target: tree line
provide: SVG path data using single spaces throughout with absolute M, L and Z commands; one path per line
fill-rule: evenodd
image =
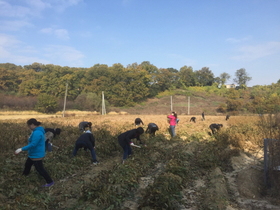
M 104 91 L 106 98 L 108 104 L 118 107 L 127 106 L 133 106 L 138 103 L 147 99 L 155 96 L 162 92 L 177 89 L 186 89 L 192 87 L 212 87 L 218 89 L 223 89 L 231 77 L 228 73 L 225 72 L 216 77 L 208 67 L 204 67 L 199 70 L 195 70 L 190 66 L 183 66 L 179 70 L 172 68 L 158 68 L 148 61 L 145 61 L 140 64 L 134 63 L 125 67 L 119 63 L 109 66 L 105 64 L 96 64 L 89 68 L 79 68 L 49 64 L 34 63 L 30 65 L 21 66 L 9 63 L 4 63 L 0 64 L 0 92 L 7 94 L 13 94 L 19 96 L 39 97 L 41 101 L 49 101 L 51 96 L 54 99 L 62 99 L 65 94 L 66 84 L 68 84 L 68 100 L 83 102 L 76 104 L 81 106 L 91 102 L 90 107 L 94 109 L 100 106 L 101 91 Z M 237 69 L 233 81 L 242 89 L 246 89 L 248 81 L 252 79 L 247 73 L 245 68 Z

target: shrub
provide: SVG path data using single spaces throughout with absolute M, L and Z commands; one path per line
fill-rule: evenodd
M 38 96 L 38 100 L 36 105 L 35 108 L 36 111 L 44 113 L 55 113 L 57 111 L 58 103 L 57 98 L 53 96 L 46 94 L 41 94 Z

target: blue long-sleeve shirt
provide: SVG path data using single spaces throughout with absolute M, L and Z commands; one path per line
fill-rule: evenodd
M 22 151 L 28 151 L 28 157 L 33 158 L 41 158 L 45 157 L 45 132 L 43 127 L 39 126 L 35 128 L 31 134 L 28 140 L 28 145 L 23 147 L 22 146 Z

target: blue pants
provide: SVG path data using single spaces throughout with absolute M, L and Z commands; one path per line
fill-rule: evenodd
M 175 130 L 175 126 L 171 126 L 170 124 L 170 129 L 171 137 L 175 137 L 176 135 Z
M 130 145 L 126 144 L 123 146 L 122 147 L 124 152 L 123 155 L 123 160 L 125 160 L 129 157 L 128 156 L 132 154 L 132 150 Z
M 80 148 L 84 148 L 84 150 L 85 150 L 89 149 L 91 152 L 91 154 L 93 161 L 97 161 L 97 160 L 94 148 L 93 147 L 89 147 L 86 143 L 82 142 L 76 142 L 75 147 L 72 154 L 74 155 L 72 156 L 76 156 L 77 152 Z

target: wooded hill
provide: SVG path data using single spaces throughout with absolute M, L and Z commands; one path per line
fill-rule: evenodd
M 54 112 L 62 109 L 63 103 L 63 99 L 65 95 L 67 85 L 67 108 L 72 109 L 100 111 L 101 103 L 101 93 L 104 92 L 106 101 L 106 107 L 113 109 L 115 107 L 134 107 L 134 112 L 138 110 L 145 109 L 145 104 L 150 101 L 156 109 L 152 112 L 166 112 L 165 110 L 170 110 L 170 96 L 174 96 L 174 110 L 178 110 L 182 113 L 187 113 L 186 109 L 189 96 L 191 100 L 192 111 L 198 112 L 205 111 L 211 107 L 216 107 L 211 112 L 216 111 L 222 113 L 230 112 L 237 113 L 272 113 L 280 110 L 280 79 L 277 83 L 266 86 L 256 86 L 249 88 L 246 86 L 246 82 L 251 79 L 246 73 L 245 69 L 241 69 L 237 70 L 235 79 L 238 83 L 240 89 L 227 89 L 225 85 L 230 76 L 226 73 L 221 74 L 219 77 L 215 77 L 211 70 L 207 67 L 194 71 L 192 67 L 184 66 L 179 71 L 172 68 L 160 69 L 146 61 L 139 64 L 134 63 L 125 67 L 120 64 L 115 64 L 110 67 L 104 64 L 97 64 L 89 68 L 77 68 L 63 67 L 50 64 L 46 65 L 35 63 L 23 67 L 8 63 L 4 64 L 0 64 L 0 91 L 1 97 L 0 108 L 24 110 L 29 109 L 35 109 L 42 112 Z M 160 107 L 164 107 L 162 111 Z

